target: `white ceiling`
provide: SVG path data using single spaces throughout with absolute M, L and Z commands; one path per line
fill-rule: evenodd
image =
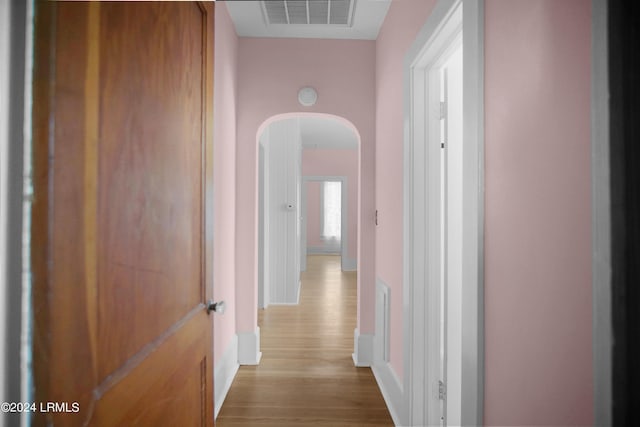
M 357 137 L 354 131 L 336 119 L 317 117 L 300 117 L 301 140 L 303 148 L 318 149 L 357 149 L 358 145 Z
M 261 0 L 227 0 L 225 1 L 239 37 L 270 37 L 303 38 L 352 39 L 375 40 L 392 0 L 354 0 L 353 13 L 351 25 L 307 24 L 267 24 Z M 293 4 L 301 0 L 288 0 Z M 307 0 L 311 3 L 316 0 Z
M 355 131 L 336 118 L 311 116 L 303 116 L 280 120 L 288 121 L 294 127 L 294 121 L 298 120 L 300 135 L 300 144 L 303 149 L 325 149 L 356 150 L 358 147 L 358 137 Z M 268 140 L 264 132 L 260 135 L 259 142 L 263 146 Z M 273 122 L 268 126 L 273 126 Z
M 303 149 L 329 149 L 354 150 L 358 148 L 358 137 L 355 131 L 337 119 L 328 117 L 303 116 L 282 120 L 289 121 L 298 120 L 300 128 L 300 144 Z M 266 143 L 262 133 L 259 140 L 261 145 Z

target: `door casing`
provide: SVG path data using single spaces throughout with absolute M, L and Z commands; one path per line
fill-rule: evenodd
M 483 418 L 484 363 L 483 358 L 483 306 L 484 182 L 483 147 L 484 123 L 483 94 L 484 76 L 483 72 L 484 4 L 482 0 L 439 0 L 406 56 L 404 66 L 404 231 L 404 284 L 403 288 L 404 336 L 404 412 L 406 425 L 439 425 L 437 390 L 439 355 L 427 348 L 438 349 L 438 324 L 428 315 L 427 304 L 439 285 L 440 247 L 428 238 L 433 232 L 439 232 L 439 201 L 433 199 L 433 194 L 439 194 L 439 166 L 432 167 L 434 162 L 439 164 L 439 141 L 433 141 L 428 128 L 429 118 L 440 113 L 429 107 L 429 95 L 425 84 L 427 71 L 458 31 L 462 30 L 463 50 L 463 169 L 463 273 L 462 304 L 461 425 L 481 425 Z M 426 148 L 436 144 L 438 148 L 437 157 Z M 415 378 L 426 378 L 422 382 Z
M 346 176 L 303 176 L 302 195 L 302 222 L 301 239 L 302 271 L 306 270 L 307 242 L 306 224 L 307 222 L 307 195 L 306 184 L 310 182 L 340 182 L 341 184 L 341 247 L 340 251 L 341 257 L 341 267 L 344 272 L 346 267 L 345 264 L 348 254 L 348 191 L 347 186 L 348 184 Z

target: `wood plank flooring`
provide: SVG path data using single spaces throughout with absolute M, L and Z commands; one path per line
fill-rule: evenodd
M 356 272 L 341 272 L 339 256 L 316 255 L 308 257 L 307 270 L 302 276 L 300 304 L 293 306 L 271 306 L 259 312 L 262 358 L 259 366 L 241 366 L 222 407 L 216 422 L 218 427 L 237 426 L 271 426 L 275 427 L 300 426 L 394 426 L 370 368 L 355 368 L 351 356 L 353 349 L 353 332 L 356 325 Z

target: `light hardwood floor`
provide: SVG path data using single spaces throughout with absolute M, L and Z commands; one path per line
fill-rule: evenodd
M 238 426 L 279 426 L 394 426 L 370 368 L 355 368 L 351 356 L 353 349 L 353 332 L 356 325 L 356 272 L 341 272 L 339 256 L 308 256 L 307 269 L 302 276 L 300 304 L 293 306 L 271 306 L 259 312 L 262 358 L 259 366 L 241 366 L 217 419 L 217 427 Z

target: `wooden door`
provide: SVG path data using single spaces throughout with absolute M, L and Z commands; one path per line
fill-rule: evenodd
M 34 400 L 38 406 L 34 425 L 163 426 L 213 425 L 212 316 L 208 316 L 205 304 L 212 292 L 212 154 L 213 36 L 214 12 L 212 3 L 184 2 L 40 2 L 36 4 L 33 119 L 34 204 L 32 213 L 33 333 Z

